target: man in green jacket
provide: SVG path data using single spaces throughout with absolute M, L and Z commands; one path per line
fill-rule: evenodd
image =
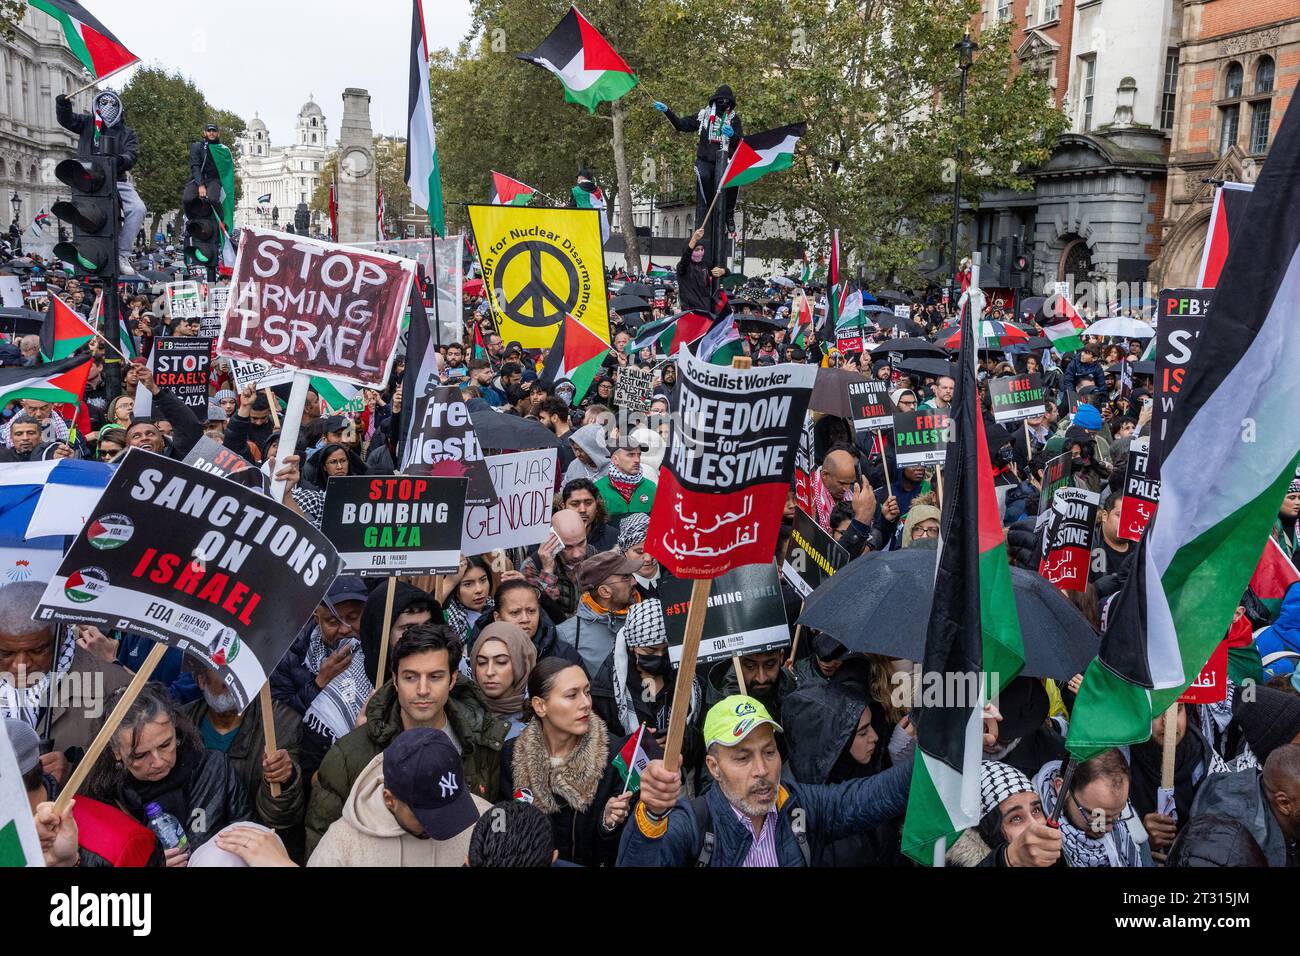
M 314 781 L 306 815 L 306 852 L 309 857 L 330 825 L 341 817 L 345 801 L 363 769 L 403 731 L 418 727 L 431 727 L 447 734 L 461 754 L 465 780 L 474 794 L 485 797 L 498 791 L 501 768 L 501 750 L 510 727 L 509 719 L 495 716 L 488 708 L 482 692 L 474 682 L 457 680 L 462 647 L 456 632 L 443 624 L 414 625 L 397 641 L 392 650 L 392 678 L 376 690 L 365 710 L 365 723 L 339 739 L 326 754 Z
M 656 484 L 641 473 L 641 457 L 643 448 L 639 442 L 626 435 L 610 441 L 610 464 L 608 472 L 594 483 L 604 503 L 610 525 L 617 527 L 625 515 L 633 513 L 650 513 L 655 496 Z

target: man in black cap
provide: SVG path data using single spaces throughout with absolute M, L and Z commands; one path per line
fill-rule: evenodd
M 203 200 L 214 208 L 219 207 L 223 199 L 223 193 L 218 165 L 211 153 L 210 147 L 219 142 L 219 127 L 214 123 L 208 123 L 205 127 L 203 139 L 191 143 L 189 149 L 190 176 L 183 190 L 182 204 L 188 218 L 197 218 L 206 212 L 199 200 Z
M 343 807 L 342 816 L 330 825 L 309 859 L 308 867 L 396 866 L 401 867 L 460 867 L 467 857 L 473 827 L 491 805 L 473 794 L 465 779 L 461 756 L 445 732 L 433 728 L 417 727 L 401 732 L 383 752 L 375 756 L 359 775 Z

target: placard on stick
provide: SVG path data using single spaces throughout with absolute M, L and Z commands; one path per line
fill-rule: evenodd
M 847 386 L 850 406 L 852 411 L 855 430 L 860 435 L 880 429 L 892 429 L 894 425 L 894 408 L 888 394 L 889 385 L 885 381 L 874 379 L 859 381 L 850 381 Z
M 652 382 L 654 373 L 652 369 L 644 369 L 628 365 L 619 369 L 614 396 L 614 404 L 629 411 L 648 412 L 653 394 Z
M 466 478 L 353 476 L 331 478 L 327 483 L 321 530 L 337 548 L 346 570 L 373 575 L 417 575 L 455 572 L 459 564 Z
M 698 662 L 709 663 L 741 655 L 759 653 L 789 646 L 791 641 L 779 579 L 775 564 L 753 564 L 739 567 L 713 580 L 698 651 Z M 659 596 L 662 603 L 670 661 L 675 666 L 680 665 L 687 618 L 691 603 L 692 581 L 666 577 L 660 583 Z
M 1159 498 L 1159 479 L 1150 475 L 1149 438 L 1145 436 L 1131 440 L 1127 461 L 1121 511 L 1119 537 L 1127 540 L 1136 541 L 1140 539 L 1147 525 L 1156 512 Z
M 950 420 L 946 412 L 935 410 L 894 413 L 893 417 L 895 434 L 894 440 L 896 460 L 899 467 L 939 464 L 943 464 L 949 439 Z
M 1096 518 L 1100 497 L 1098 493 L 1075 487 L 1064 487 L 1055 492 L 1043 547 L 1043 555 L 1039 568 L 1040 574 L 1056 587 L 1066 590 L 1081 591 L 1086 589 L 1089 575 L 1093 537 L 1096 530 Z
M 208 385 L 211 361 L 212 340 L 201 336 L 189 337 L 169 337 L 155 339 L 153 357 L 155 381 L 159 387 L 168 389 L 187 406 L 193 410 L 200 421 L 207 421 Z
M 1046 414 L 1046 395 L 1039 373 L 1030 373 L 989 379 L 988 384 L 994 418 L 997 423 L 1012 423 Z
M 821 584 L 849 562 L 850 558 L 847 551 L 840 545 L 809 515 L 801 511 L 797 511 L 794 518 L 791 541 L 781 571 L 782 577 L 805 599 Z
M 557 461 L 557 449 L 543 449 L 487 457 L 485 462 L 498 498 L 495 504 L 466 504 L 460 542 L 460 551 L 467 555 L 475 555 L 501 549 L 541 544 L 550 535 Z

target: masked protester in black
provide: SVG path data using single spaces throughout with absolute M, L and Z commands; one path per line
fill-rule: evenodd
M 680 117 L 660 101 L 654 107 L 662 112 L 679 132 L 699 132 L 695 167 L 697 190 L 696 226 L 701 225 L 718 186 L 718 152 L 725 148 L 728 159 L 733 155 L 743 133 L 742 123 L 736 111 L 735 97 L 730 87 L 722 84 L 715 92 L 706 106 L 694 117 Z M 736 187 L 725 190 L 721 204 L 724 208 L 718 211 L 725 213 L 728 233 L 735 233 L 734 213 L 737 194 Z

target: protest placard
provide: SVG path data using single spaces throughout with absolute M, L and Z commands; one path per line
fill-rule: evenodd
M 276 367 L 315 372 L 357 384 L 379 388 L 386 384 L 413 278 L 414 261 L 273 231 L 245 227 L 242 232 L 218 347 L 221 354 L 233 358 L 262 360 Z
M 435 574 L 455 571 L 459 565 L 466 479 L 394 476 L 331 477 L 327 483 L 320 531 L 335 545 L 347 571 L 373 575 Z
M 467 407 L 457 386 L 434 386 L 425 394 L 413 400 L 410 433 L 402 451 L 402 474 L 441 477 L 464 477 L 469 481 L 465 504 L 490 507 L 496 503 L 497 496 Z
M 817 370 L 814 366 L 785 364 L 758 369 L 725 368 L 703 362 L 684 349 L 678 353 L 679 415 L 660 477 L 646 540 L 646 549 L 677 577 L 710 578 L 742 565 L 771 561 L 792 475 L 799 436 Z
M 805 413 L 803 424 L 799 436 L 795 460 L 794 477 L 797 506 L 806 513 L 811 514 L 813 509 L 811 490 L 811 477 L 815 464 L 813 460 L 814 454 L 814 424 L 811 413 Z
M 1119 537 L 1127 540 L 1136 541 L 1140 539 L 1147 525 L 1156 512 L 1159 495 L 1159 479 L 1150 476 L 1149 437 L 1142 437 L 1131 440 L 1127 460 L 1120 520 Z
M 895 434 L 894 441 L 897 465 L 901 467 L 936 464 L 943 464 L 949 439 L 949 417 L 946 412 L 935 410 L 921 410 L 912 412 L 896 412 L 893 417 Z
M 774 563 L 741 566 L 715 579 L 707 603 L 697 661 L 709 663 L 741 655 L 759 653 L 790 646 L 791 640 L 779 578 Z M 659 597 L 662 604 L 670 662 L 675 666 L 680 664 L 692 594 L 692 582 L 664 576 L 659 585 Z
M 849 554 L 809 515 L 798 510 L 794 518 L 790 545 L 781 568 L 781 575 L 803 598 L 807 598 L 816 588 L 849 562 Z
M 158 386 L 169 390 L 186 405 L 193 410 L 200 421 L 206 421 L 208 404 L 208 386 L 211 358 L 212 340 L 201 336 L 191 337 L 163 337 L 155 340 L 152 361 L 155 380 Z
M 0 306 L 7 308 L 18 308 L 23 306 L 23 296 L 21 278 L 16 275 L 0 275 Z
M 208 290 L 206 285 L 195 281 L 168 282 L 165 287 L 166 305 L 169 314 L 174 319 L 198 319 L 206 309 Z
M 852 411 L 855 429 L 859 435 L 879 429 L 892 429 L 894 424 L 893 405 L 888 396 L 889 383 L 881 380 L 872 379 L 860 381 L 850 381 L 847 386 L 850 406 Z
M 851 352 L 860 353 L 864 351 L 865 340 L 861 328 L 846 327 L 845 329 L 837 331 L 836 348 L 842 354 Z
M 1219 703 L 1225 700 L 1227 696 L 1228 662 L 1228 645 L 1226 639 L 1218 645 L 1197 677 L 1177 699 L 1177 703 L 1202 705 Z
M 1196 344 L 1207 323 L 1209 307 L 1214 289 L 1161 289 L 1157 299 L 1157 326 L 1155 348 L 1155 375 L 1149 451 L 1151 459 L 1147 474 L 1158 479 L 1163 452 L 1162 442 Z
M 1046 395 L 1038 373 L 990 378 L 988 384 L 994 418 L 997 423 L 1011 423 L 1046 414 Z
M 266 486 L 266 476 L 241 455 L 205 435 L 200 437 L 183 460 L 185 464 L 191 465 L 207 473 L 226 478 L 259 490 L 264 490 Z
M 237 393 L 250 384 L 259 389 L 267 387 L 271 387 L 289 382 L 293 375 L 292 371 L 276 369 L 264 361 L 229 358 L 228 362 Z
M 42 276 L 32 276 L 29 282 L 28 296 L 33 299 L 39 299 L 48 297 L 48 287 L 47 280 Z
M 654 375 L 653 369 L 641 368 L 628 365 L 618 369 L 614 398 L 615 405 L 628 411 L 649 412 L 653 390 L 651 385 Z
M 1081 488 L 1064 487 L 1054 493 L 1051 510 L 1052 514 L 1047 526 L 1039 572 L 1052 584 L 1064 590 L 1082 591 L 1086 589 L 1090 567 L 1093 536 L 1096 529 L 1096 518 L 1099 502 L 1099 494 Z
M 338 574 L 342 564 L 333 545 L 302 516 L 254 490 L 174 460 L 139 449 L 129 449 L 45 591 L 34 619 L 51 622 L 92 624 L 105 631 L 126 629 L 198 656 L 219 672 L 243 709 L 262 686 Z
M 494 505 L 466 504 L 460 549 L 466 555 L 482 554 L 492 550 L 541 544 L 550 533 L 558 452 L 554 448 L 487 456 L 486 462 L 498 499 Z
M 910 306 L 898 304 L 893 307 L 894 316 L 901 319 L 910 319 L 911 315 L 911 310 Z
M 1046 523 L 1051 512 L 1050 504 L 1056 491 L 1071 484 L 1071 457 L 1068 452 L 1050 460 L 1046 463 L 1040 486 L 1039 505 L 1035 526 L 1038 530 Z

